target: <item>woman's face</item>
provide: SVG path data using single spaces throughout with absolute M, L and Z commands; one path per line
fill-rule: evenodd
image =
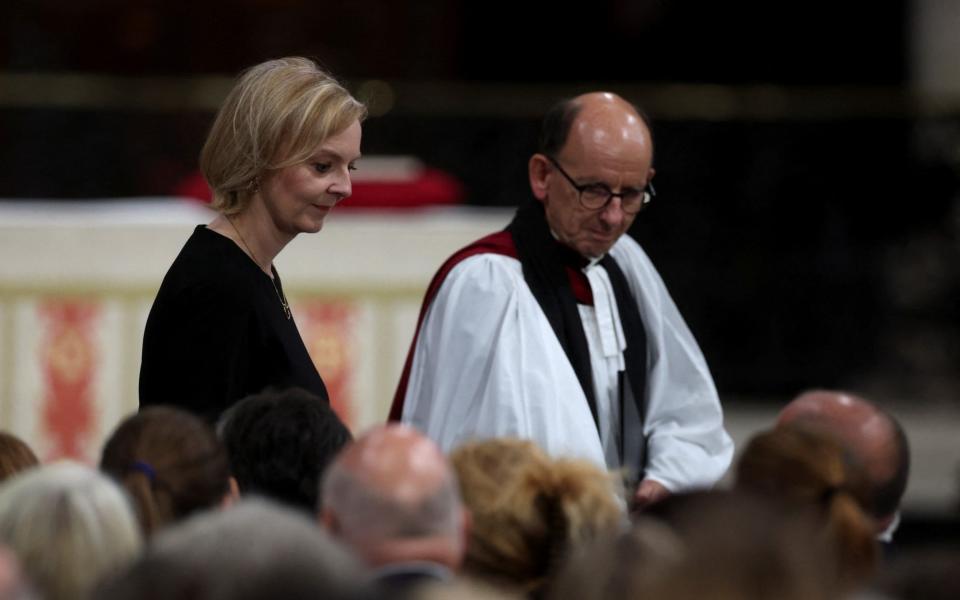
M 269 174 L 261 183 L 259 194 L 267 213 L 278 231 L 291 238 L 300 233 L 316 233 L 322 228 L 325 217 L 336 204 L 351 195 L 352 190 L 350 172 L 360 157 L 361 127 L 359 121 L 355 121 L 341 132 L 326 139 L 307 161 L 289 166 Z

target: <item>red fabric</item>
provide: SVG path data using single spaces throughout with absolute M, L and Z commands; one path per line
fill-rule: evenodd
M 580 270 L 571 266 L 567 266 L 566 271 L 574 296 L 578 304 L 582 304 L 590 306 L 594 304 L 592 292 L 589 281 L 584 273 Z
M 352 196 L 338 206 L 337 210 L 377 208 L 411 208 L 430 205 L 444 205 L 461 203 L 464 198 L 464 189 L 462 184 L 454 177 L 438 169 L 424 168 L 418 177 L 411 181 L 384 181 L 354 182 Z M 176 195 L 194 199 L 208 204 L 212 199 L 212 193 L 201 173 L 196 172 L 177 184 L 173 190 Z
M 41 354 L 44 383 L 44 396 L 41 422 L 53 445 L 45 459 L 68 458 L 83 458 L 85 445 L 89 440 L 97 418 L 94 403 L 94 378 L 100 367 L 94 332 L 102 309 L 98 304 L 80 300 L 64 299 L 41 303 L 37 310 L 47 323 Z
M 173 192 L 175 195 L 196 200 L 205 203 L 211 202 L 212 198 L 212 193 L 204 178 L 200 172 L 194 172 L 175 186 Z
M 417 179 L 407 182 L 354 182 L 352 195 L 336 209 L 393 208 L 409 208 L 430 205 L 444 205 L 461 203 L 464 198 L 464 190 L 462 184 L 454 177 L 438 169 L 425 168 Z

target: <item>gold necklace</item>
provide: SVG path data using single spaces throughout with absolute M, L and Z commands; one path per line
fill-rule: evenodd
M 274 276 L 269 276 L 271 282 L 283 309 L 285 315 L 288 320 L 292 318 L 290 307 L 285 297 L 281 291 L 277 286 Z M 250 247 L 245 240 L 237 227 L 229 217 L 225 216 L 228 221 L 236 233 L 247 252 L 259 268 L 260 263 Z

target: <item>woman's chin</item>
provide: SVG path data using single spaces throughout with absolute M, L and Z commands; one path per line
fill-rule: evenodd
M 316 220 L 312 219 L 301 224 L 299 228 L 300 233 L 312 234 L 320 232 L 324 225 L 324 219 L 318 219 Z

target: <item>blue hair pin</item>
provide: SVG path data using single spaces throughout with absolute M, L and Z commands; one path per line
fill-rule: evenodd
M 130 465 L 130 470 L 138 471 L 146 476 L 153 485 L 156 480 L 156 472 L 152 466 L 148 463 L 143 461 L 135 461 Z

